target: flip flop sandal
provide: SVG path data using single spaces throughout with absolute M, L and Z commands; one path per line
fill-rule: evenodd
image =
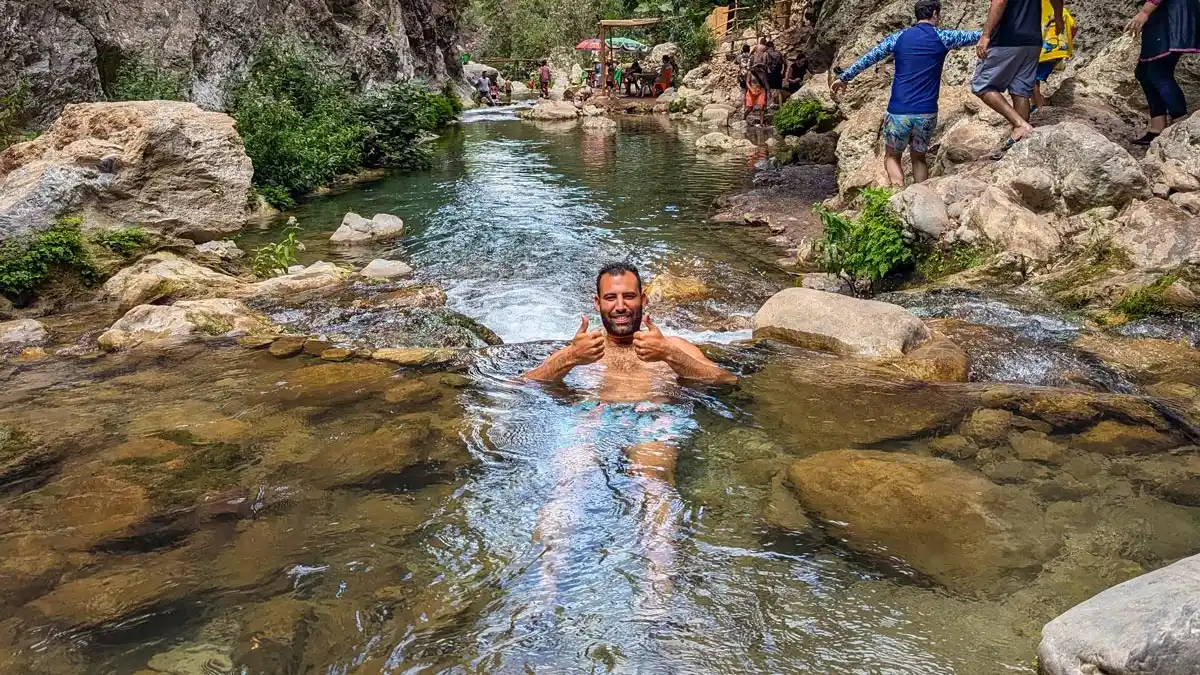
M 1003 159 L 1007 152 L 1013 148 L 1019 141 L 1010 137 L 1005 140 L 1000 149 L 991 155 L 991 160 L 998 161 Z

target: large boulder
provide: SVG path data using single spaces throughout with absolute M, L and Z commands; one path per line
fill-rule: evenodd
M 1031 259 L 1042 261 L 1051 259 L 1062 245 L 1062 238 L 1058 228 L 1052 220 L 1033 212 L 1018 202 L 1012 195 L 1001 188 L 993 186 L 986 188 L 976 200 L 966 202 L 963 208 L 962 222 L 971 229 L 982 234 L 1002 249 L 1020 254 Z
M 1200 219 L 1185 212 L 1173 203 L 1156 198 L 1133 204 L 1118 220 L 1119 225 L 1110 242 L 1114 246 L 1123 250 L 1138 269 L 1171 269 L 1185 264 L 1200 265 Z
M 943 234 L 954 227 L 946 209 L 946 204 L 933 188 L 924 184 L 913 184 L 905 190 L 894 195 L 889 202 L 907 228 L 917 232 L 935 241 L 941 238 Z
M 898 453 L 864 450 L 839 450 L 820 453 L 793 463 L 787 477 L 806 512 L 825 521 L 832 532 L 855 550 L 872 555 L 893 556 L 953 591 L 983 595 L 999 594 L 1032 577 L 1057 550 L 1059 541 L 1046 526 L 1039 506 L 1025 494 L 996 486 L 980 474 L 963 469 L 950 461 Z
M 1200 621 L 1200 556 L 1192 556 L 1160 569 L 1119 584 L 1074 607 L 1050 622 L 1043 628 L 1038 657 L 1044 675 L 1191 675 L 1200 671 L 1200 641 L 1196 637 L 1195 627 Z
M 1152 143 L 1146 154 L 1145 163 L 1150 174 L 1156 181 L 1164 184 L 1174 190 L 1182 192 L 1200 192 L 1200 116 L 1193 115 L 1170 127 Z
M 103 295 L 108 299 L 117 301 L 122 309 L 165 300 L 196 299 L 237 295 L 244 292 L 245 284 L 234 277 L 217 272 L 168 252 L 159 252 L 145 256 L 132 265 L 119 271 L 103 285 Z
M 16 145 L 0 153 L 0 240 L 46 229 L 60 214 L 82 212 L 89 227 L 107 228 L 133 224 L 164 235 L 207 241 L 240 231 L 248 215 L 247 197 L 254 169 L 229 116 L 201 110 L 195 104 L 161 101 L 69 105 L 44 135 L 32 141 Z
M 367 219 L 353 212 L 347 212 L 344 217 L 342 223 L 330 238 L 331 243 L 342 245 L 351 245 L 390 240 L 402 235 L 404 231 L 404 223 L 399 217 L 389 214 L 376 214 L 372 219 Z
M 265 296 L 288 297 L 295 294 L 333 287 L 341 284 L 351 275 L 351 271 L 328 262 L 319 261 L 310 265 L 281 276 L 274 277 L 251 285 L 247 288 L 246 294 L 252 296 Z
M 1063 215 L 1077 214 L 1094 208 L 1109 206 L 1120 208 L 1132 200 L 1149 196 L 1149 183 L 1138 162 L 1127 151 L 1088 126 L 1077 122 L 1065 122 L 1039 129 L 1008 152 L 996 167 L 995 180 L 1017 194 L 1024 205 L 1037 212 L 1057 212 Z
M 901 357 L 930 339 L 931 334 L 923 322 L 904 308 L 886 303 L 852 298 L 841 295 L 803 288 L 789 288 L 778 293 L 767 301 L 754 318 L 754 337 L 779 339 L 806 348 L 852 356 Z
M 140 305 L 130 310 L 99 338 L 99 345 L 107 351 L 118 351 L 146 342 L 176 338 L 185 338 L 197 335 L 222 336 L 233 332 L 258 333 L 275 331 L 273 324 L 263 316 L 254 312 L 237 300 L 216 298 L 206 300 L 182 301 L 169 306 L 153 305 Z
M 534 106 L 521 111 L 520 116 L 526 119 L 544 121 L 567 121 L 577 119 L 581 114 L 579 109 L 571 101 L 555 100 L 541 100 Z
M 648 56 L 643 62 L 643 64 L 649 64 L 649 68 L 656 68 L 660 66 L 664 56 L 669 56 L 678 61 L 680 53 L 680 48 L 676 43 L 670 42 L 665 42 L 653 46 Z
M 728 127 L 733 108 L 723 104 L 714 103 L 705 106 L 701 112 L 700 119 L 701 123 L 706 126 L 715 127 Z

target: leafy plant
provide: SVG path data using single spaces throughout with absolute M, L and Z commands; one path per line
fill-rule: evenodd
M 677 97 L 668 104 L 668 109 L 670 113 L 683 113 L 687 111 L 688 105 L 686 98 L 681 97 Z
M 919 277 L 928 281 L 939 279 L 960 272 L 977 267 L 983 263 L 993 251 L 985 247 L 959 243 L 948 247 L 931 246 L 916 253 L 916 272 Z
M 263 197 L 266 202 L 277 209 L 285 211 L 295 208 L 297 202 L 291 195 L 287 189 L 276 185 L 266 185 L 257 188 L 257 194 Z
M 831 116 L 826 112 L 822 104 L 816 99 L 795 99 L 785 102 L 776 113 L 774 124 L 777 134 L 782 137 L 801 135 L 812 129 L 823 126 L 831 120 Z
M 846 277 L 856 293 L 872 294 L 877 291 L 880 282 L 899 268 L 914 261 L 913 251 L 904 240 L 901 222 L 888 203 L 892 191 L 882 188 L 868 188 L 861 193 L 859 200 L 861 211 L 857 218 L 851 219 L 817 205 L 814 210 L 821 220 L 825 230 L 822 240 L 817 243 L 823 271 Z
M 362 106 L 362 119 L 367 132 L 365 140 L 365 163 L 372 166 L 403 168 L 419 168 L 427 166 L 430 160 L 429 149 L 421 142 L 424 134 L 447 124 L 457 116 L 454 103 L 444 94 L 431 92 L 419 83 L 398 83 L 381 92 L 365 97 Z
M 1173 273 L 1161 277 L 1150 285 L 1136 289 L 1126 294 L 1113 306 L 1113 310 L 1125 315 L 1130 318 L 1141 318 L 1152 315 L 1169 313 L 1161 300 L 1166 290 L 1179 279 L 1179 274 Z
M 181 77 L 153 66 L 137 58 L 123 60 L 118 70 L 112 94 L 113 100 L 124 101 L 172 100 L 177 101 L 184 100 L 184 85 Z
M 130 257 L 135 253 L 149 246 L 153 241 L 153 236 L 141 228 L 135 227 L 126 227 L 116 230 L 103 232 L 94 236 L 93 240 L 96 244 L 124 257 Z
M 288 269 L 297 263 L 296 252 L 304 250 L 304 245 L 296 239 L 296 233 L 299 228 L 292 217 L 286 230 L 287 234 L 281 241 L 268 244 L 253 250 L 253 269 L 256 275 L 266 278 L 288 273 Z
M 76 272 L 87 282 L 94 282 L 98 273 L 87 250 L 80 229 L 82 222 L 80 218 L 59 218 L 50 229 L 27 238 L 7 242 L 0 249 L 0 293 L 15 299 L 27 298 L 31 294 L 57 270 Z
M 21 79 L 13 90 L 0 96 L 0 150 L 22 140 L 20 129 L 24 119 L 24 113 L 30 94 L 30 86 L 27 79 Z

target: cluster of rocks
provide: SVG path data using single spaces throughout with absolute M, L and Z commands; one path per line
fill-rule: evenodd
M 308 336 L 265 334 L 251 334 L 238 338 L 237 343 L 246 349 L 263 349 L 274 357 L 285 358 L 306 355 L 330 362 L 342 362 L 354 359 L 368 359 L 406 367 L 439 366 L 452 362 L 457 356 L 456 350 L 443 348 L 413 347 L 373 349 L 350 348 L 339 346 L 320 336 Z

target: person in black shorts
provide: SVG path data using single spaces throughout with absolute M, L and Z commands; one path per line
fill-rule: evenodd
M 1042 37 L 1041 0 L 991 0 L 987 21 L 977 51 L 980 61 L 973 77 L 972 90 L 986 104 L 1006 119 L 1013 129 L 1001 148 L 993 157 L 997 159 L 1034 129 L 1029 123 L 1031 103 L 1043 42 Z M 1057 34 L 1064 33 L 1063 0 L 1049 0 L 1054 12 L 1053 20 Z M 1003 97 L 1006 90 L 1011 95 L 1012 105 Z
M 772 103 L 777 106 L 782 105 L 783 99 L 783 78 L 785 66 L 785 58 L 781 52 L 776 49 L 773 41 L 767 40 L 767 50 L 768 85 Z

